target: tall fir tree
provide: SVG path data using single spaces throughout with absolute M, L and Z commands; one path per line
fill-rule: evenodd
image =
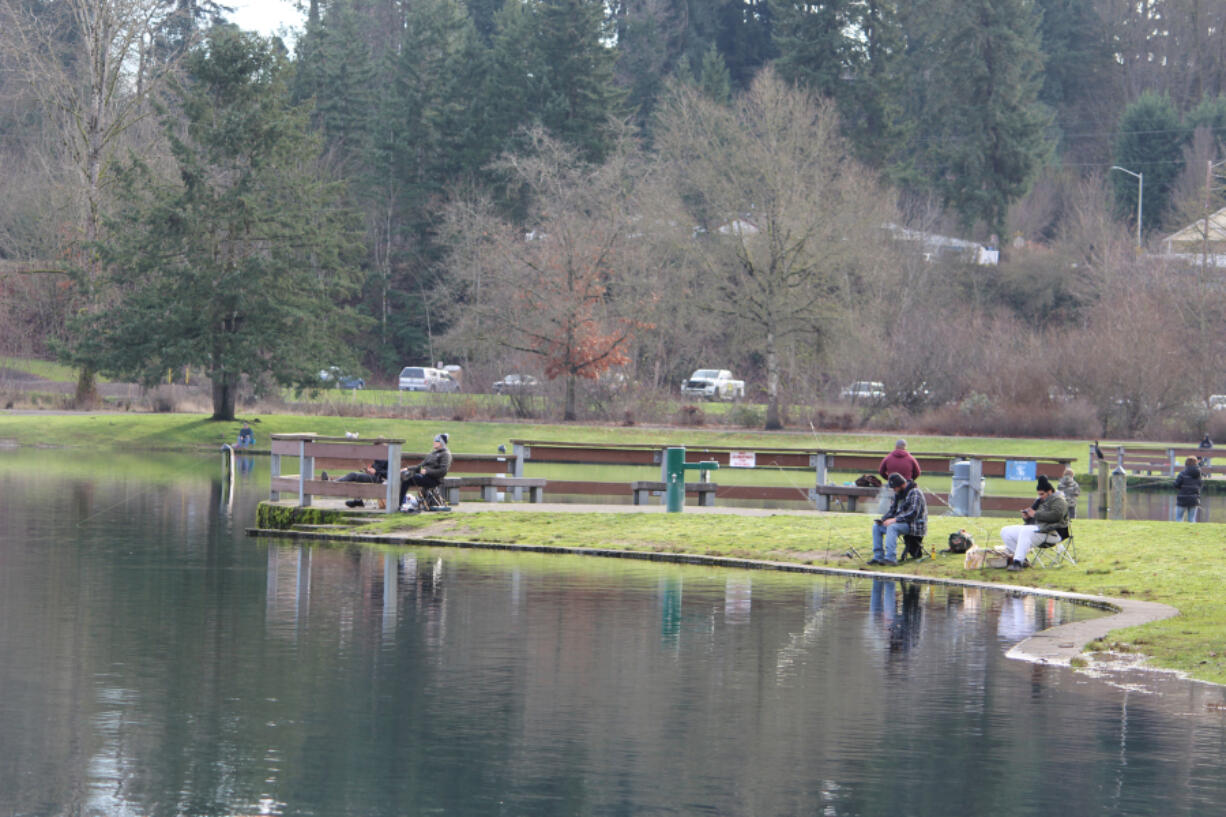
M 121 193 L 125 204 L 101 249 L 107 272 L 108 310 L 74 325 L 80 347 L 89 350 L 99 371 L 156 382 L 166 371 L 188 366 L 205 370 L 213 386 L 213 419 L 233 420 L 238 389 L 245 378 L 288 385 L 313 383 L 322 361 L 352 364 L 347 337 L 361 329 L 361 322 L 343 307 L 354 283 L 352 219 L 341 205 L 342 189 L 318 171 L 319 142 L 308 129 L 305 109 L 290 105 L 286 78 L 290 69 L 280 46 L 229 26 L 217 26 L 187 60 L 185 82 L 171 99 L 164 122 L 178 178 L 163 178 L 138 161 L 125 173 Z
M 1188 135 L 1172 100 L 1167 95 L 1147 92 L 1126 108 L 1120 120 L 1113 148 L 1113 163 L 1135 174 L 1141 174 L 1142 179 L 1117 171 L 1111 172 L 1116 212 L 1120 218 L 1136 217 L 1138 192 L 1142 195 L 1141 214 L 1143 231 L 1147 233 L 1161 227 L 1170 210 L 1172 189 L 1184 166 L 1183 150 Z
M 773 0 L 775 43 L 780 55 L 774 63 L 780 75 L 836 102 L 843 121 L 842 129 L 860 160 L 874 167 L 886 167 L 898 152 L 905 133 L 899 101 L 902 86 L 899 72 L 904 40 L 893 2 L 838 0 L 811 3 L 806 0 Z
M 1095 0 L 1036 0 L 1041 12 L 1040 36 L 1044 58 L 1043 82 L 1039 99 L 1052 110 L 1060 136 L 1062 152 L 1074 162 L 1097 160 L 1107 151 L 1110 137 L 1099 124 L 1105 118 L 1114 116 L 1121 102 L 1110 32 L 1101 19 Z
M 938 0 L 928 5 L 925 51 L 932 61 L 911 64 L 925 85 L 917 150 L 922 153 L 923 170 L 932 186 L 968 229 L 980 223 L 996 235 L 1004 235 L 1008 205 L 1024 194 L 1050 150 L 1044 133 L 1051 117 L 1037 98 L 1042 78 L 1042 56 L 1038 34 L 1039 14 L 1033 0 Z

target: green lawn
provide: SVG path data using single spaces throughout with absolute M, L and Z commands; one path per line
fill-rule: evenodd
M 0 369 L 9 369 L 28 373 L 51 381 L 76 383 L 77 378 L 77 371 L 71 367 L 51 361 L 47 361 L 27 358 L 0 357 Z M 107 382 L 106 378 L 98 378 L 99 382 Z
M 357 431 L 363 436 L 391 436 L 420 441 L 423 448 L 440 429 L 451 433 L 451 447 L 458 453 L 493 453 L 500 443 L 509 447 L 512 438 L 602 444 L 627 443 L 794 448 L 807 450 L 817 447 L 888 452 L 898 435 L 894 433 L 771 432 L 701 428 L 665 428 L 638 426 L 393 419 L 314 415 L 240 413 L 240 420 L 250 420 L 257 436 L 257 449 L 267 450 L 268 434 L 312 432 L 323 435 L 343 436 L 346 431 Z M 117 412 L 22 415 L 0 412 L 0 438 L 23 444 L 47 444 L 67 446 L 142 445 L 192 450 L 212 448 L 235 439 L 240 422 L 214 422 L 205 414 L 144 414 Z M 1087 450 L 1086 441 L 907 435 L 910 449 L 917 452 L 939 452 L 1013 456 L 1072 458 L 1079 473 L 1084 473 Z

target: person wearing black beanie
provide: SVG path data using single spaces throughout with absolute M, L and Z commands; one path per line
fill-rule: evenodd
M 1037 500 L 1034 505 L 1022 510 L 1024 524 L 1006 526 L 999 532 L 1005 548 L 1011 555 L 1007 570 L 1018 571 L 1027 566 L 1026 557 L 1032 547 L 1055 531 L 1066 537 L 1069 522 L 1068 505 L 1064 495 L 1055 490 L 1046 476 L 1040 475 L 1036 484 Z

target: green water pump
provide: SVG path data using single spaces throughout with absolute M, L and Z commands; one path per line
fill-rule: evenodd
M 685 463 L 685 448 L 681 446 L 665 448 L 665 455 L 666 499 L 667 512 L 681 512 L 684 506 L 685 492 L 685 470 L 698 470 L 703 471 L 718 470 L 719 464 L 713 461 L 707 461 L 692 463 Z

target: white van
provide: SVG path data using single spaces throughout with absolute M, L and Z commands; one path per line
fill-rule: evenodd
M 455 392 L 459 390 L 459 383 L 448 373 L 434 367 L 424 367 L 406 366 L 400 372 L 398 382 L 398 390 L 411 391 L 445 392 Z

